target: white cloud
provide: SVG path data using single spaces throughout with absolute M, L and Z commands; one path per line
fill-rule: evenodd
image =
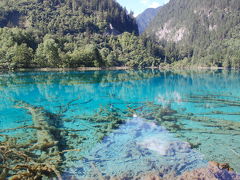
M 171 0 L 166 0 L 162 1 L 165 3 L 162 4 L 165 4 L 169 2 Z
M 148 4 L 149 2 L 149 0 L 141 0 L 141 3 L 144 4 Z
M 137 3 L 138 1 L 139 6 L 138 10 L 136 6 L 136 10 L 134 12 L 134 17 L 136 17 L 146 9 L 149 8 L 156 8 L 161 6 L 169 2 L 171 0 L 136 0 Z M 132 0 L 128 0 L 130 1 Z
M 140 0 L 140 3 L 144 5 L 146 5 L 146 7 L 153 8 L 155 8 L 165 4 L 169 2 L 169 0 L 161 0 L 155 1 L 157 0 L 153 1 L 155 0 Z
M 155 1 L 151 3 L 149 7 L 152 8 L 156 8 L 160 6 L 160 3 Z

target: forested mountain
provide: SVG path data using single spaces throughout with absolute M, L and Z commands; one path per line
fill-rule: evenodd
M 183 59 L 182 65 L 191 64 L 202 66 L 219 66 L 240 68 L 240 62 L 240 1 L 238 0 L 170 0 L 170 2 L 161 8 L 161 9 L 148 28 L 147 35 L 152 36 L 159 42 L 168 49 L 166 55 L 168 57 L 167 61 L 170 62 Z
M 147 9 L 136 17 L 136 19 L 138 26 L 139 33 L 142 34 L 148 26 L 150 23 L 154 18 L 157 14 L 160 9 L 160 7 L 156 8 L 149 8 Z
M 134 18 L 132 13 L 128 14 L 126 9 L 122 8 L 118 3 L 113 0 L 29 0 L 23 0 L 19 1 L 15 0 L 1 0 L 1 6 L 0 27 L 12 27 L 17 26 L 25 28 L 29 28 L 30 27 L 39 30 L 44 33 L 51 33 L 72 34 L 86 32 L 104 32 L 108 29 L 110 24 L 118 31 L 121 33 L 124 32 L 134 32 L 138 35 L 137 25 Z
M 0 0 L 0 69 L 32 68 L 47 67 L 96 67 L 127 66 L 140 68 L 150 66 L 165 66 L 170 64 L 177 67 L 200 66 L 206 66 L 240 68 L 240 0 L 171 0 L 168 4 L 164 5 L 150 24 L 145 33 L 139 36 L 137 24 L 131 12 L 129 13 L 114 0 Z M 152 18 L 148 14 L 146 17 Z
M 132 12 L 128 13 L 126 9 L 121 7 L 115 0 L 0 0 L 0 69 L 30 68 L 47 67 L 96 67 L 123 66 L 138 67 L 153 66 L 158 65 L 161 59 L 152 53 L 153 42 L 143 37 L 138 37 L 138 28 Z

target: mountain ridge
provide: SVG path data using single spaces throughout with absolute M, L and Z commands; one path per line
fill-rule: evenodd
M 146 31 L 147 35 L 153 37 L 156 41 L 170 47 L 168 48 L 174 47 L 174 51 L 179 51 L 169 59 L 169 63 L 186 58 L 185 61 L 189 64 L 197 64 L 201 66 L 234 67 L 240 67 L 238 61 L 240 61 L 239 51 L 232 50 L 240 48 L 239 40 L 240 40 L 239 32 L 240 26 L 240 1 L 236 0 L 204 0 L 200 1 L 196 0 L 170 0 L 169 4 L 164 5 L 148 27 Z
M 142 34 L 150 23 L 154 18 L 157 14 L 161 7 L 157 7 L 159 8 L 148 8 L 143 12 L 136 17 L 136 19 L 138 26 L 139 33 Z

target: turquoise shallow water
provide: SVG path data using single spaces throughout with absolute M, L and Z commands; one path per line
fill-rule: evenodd
M 155 70 L 147 70 L 143 71 L 98 71 L 76 72 L 44 72 L 6 73 L 0 75 L 0 126 L 1 130 L 33 125 L 33 115 L 25 108 L 20 108 L 16 106 L 21 102 L 33 107 L 41 107 L 43 111 L 56 115 L 58 123 L 53 125 L 65 132 L 61 136 L 59 146 L 61 151 L 72 149 L 79 149 L 79 151 L 72 151 L 64 153 L 62 167 L 64 177 L 73 174 L 80 178 L 95 177 L 98 171 L 103 175 L 115 176 L 128 173 L 136 175 L 140 173 L 156 170 L 166 173 L 174 172 L 180 174 L 185 171 L 206 165 L 209 160 L 229 163 L 236 171 L 240 172 L 240 74 L 236 72 L 208 71 L 192 72 L 162 72 Z M 17 138 L 18 143 L 26 142 L 37 136 L 34 129 L 17 129 L 0 132 Z

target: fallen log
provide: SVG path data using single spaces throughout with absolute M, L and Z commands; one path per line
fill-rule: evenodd
M 56 166 L 58 166 L 58 163 L 61 162 L 61 157 L 59 154 L 58 140 L 55 136 L 52 130 L 52 129 L 56 129 L 55 125 L 59 120 L 60 117 L 56 115 L 45 110 L 44 108 L 31 105 L 23 101 L 17 101 L 16 106 L 16 107 L 25 109 L 29 111 L 29 112 L 32 116 L 32 122 L 33 120 L 34 127 L 40 127 L 38 128 L 37 129 L 37 143 L 32 146 L 29 150 L 31 151 L 36 150 L 40 150 L 45 153 L 40 154 L 43 159 L 45 155 L 46 156 L 47 156 L 51 153 L 52 154 L 53 152 L 57 156 L 53 158 L 56 159 L 56 162 L 51 162 Z

